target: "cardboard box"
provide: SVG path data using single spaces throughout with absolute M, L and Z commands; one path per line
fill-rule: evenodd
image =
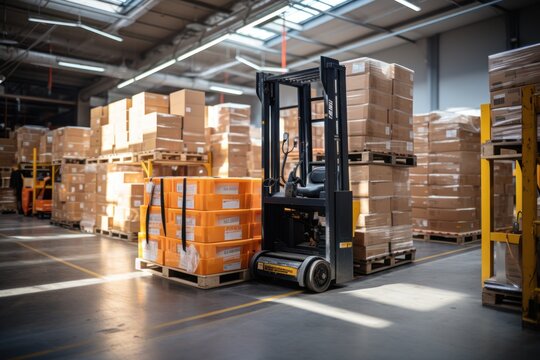
M 380 137 L 382 138 L 390 136 L 390 128 L 387 122 L 381 122 L 365 119 L 360 120 L 347 120 L 348 130 L 348 136 L 355 136 L 362 135 L 360 136 Z
M 381 197 L 379 196 L 387 197 L 393 195 L 393 185 L 391 182 L 383 181 L 362 181 L 360 182 L 351 182 L 350 187 L 354 197 Z
M 389 109 L 392 107 L 392 95 L 389 93 L 387 93 L 375 90 L 354 90 L 352 91 L 347 91 L 346 98 L 347 96 L 347 105 L 350 106 L 354 105 L 371 104 L 377 105 Z
M 356 224 L 357 227 L 362 227 L 369 228 L 385 226 L 392 226 L 392 218 L 391 213 L 378 213 L 376 214 L 359 214 Z
M 409 196 L 393 196 L 391 199 L 391 207 L 392 211 L 411 211 L 411 197 Z
M 431 221 L 471 221 L 471 219 L 477 219 L 478 213 L 478 209 L 474 208 L 446 209 L 428 208 L 428 219 Z
M 354 246 L 362 246 L 364 247 L 374 245 L 383 244 L 387 244 L 390 240 L 391 233 L 390 232 L 391 230 L 389 226 L 384 226 L 382 227 L 356 229 L 354 235 L 353 242 Z
M 358 200 L 360 204 L 360 213 L 365 214 L 387 213 L 391 213 L 391 197 L 380 197 L 376 198 L 370 197 L 372 198 L 355 198 L 355 200 Z
M 360 151 L 371 150 L 371 151 L 390 152 L 391 150 L 391 145 L 390 136 L 385 137 L 363 136 L 365 135 L 353 136 L 348 136 L 348 147 L 349 153 Z
M 390 78 L 391 71 L 390 69 L 390 65 L 386 63 L 381 61 L 365 57 L 361 58 L 345 61 L 341 62 L 341 65 L 344 65 L 346 69 L 346 75 L 348 76 L 368 73 L 372 73 L 386 78 Z
M 413 103 L 412 99 L 410 99 L 396 95 L 392 95 L 392 106 L 391 104 L 392 109 L 394 109 L 405 113 L 412 114 L 413 110 Z
M 412 100 L 413 98 L 413 87 L 412 82 L 404 82 L 397 80 L 393 79 L 395 80 L 392 80 L 392 94 L 395 95 L 408 99 Z
M 360 260 L 365 260 L 373 257 L 385 255 L 389 253 L 389 247 L 388 242 L 384 244 L 380 244 L 367 246 L 368 247 L 359 245 L 353 246 L 353 258 L 355 261 Z
M 449 221 L 439 220 L 429 220 L 429 229 L 435 231 L 455 233 L 471 232 L 480 230 L 480 221 L 472 221 L 468 220 Z
M 377 76 L 376 73 L 364 73 L 366 74 L 355 75 L 351 75 L 346 77 L 346 87 L 347 91 L 360 90 L 366 89 L 371 90 L 376 90 L 387 93 L 392 93 L 392 80 L 381 76 Z
M 412 208 L 411 211 L 392 211 L 392 226 L 407 226 L 405 225 L 411 226 L 412 224 Z
M 392 167 L 383 165 L 350 165 L 349 168 L 349 178 L 351 182 L 370 181 L 384 181 L 391 182 L 393 178 L 392 175 Z
M 183 117 L 183 129 L 188 132 L 195 133 L 204 134 L 205 122 L 204 118 L 205 110 L 205 93 L 201 91 L 189 90 L 184 89 L 170 94 L 169 96 L 170 104 L 170 113 L 180 115 Z
M 414 78 L 414 71 L 403 66 L 398 64 L 392 63 L 394 64 L 390 64 L 390 76 L 393 80 L 397 80 L 403 82 L 412 86 Z
M 413 124 L 413 116 L 409 113 L 405 112 L 395 109 L 391 109 L 388 114 L 389 117 L 389 121 L 392 126 L 394 125 L 403 126 L 412 126 Z
M 376 121 L 382 123 L 389 123 L 388 108 L 379 106 L 372 104 L 362 104 L 360 105 L 351 105 L 347 106 L 347 117 L 348 121 L 355 120 L 360 120 L 365 119 L 369 121 Z
M 401 140 L 407 142 L 411 142 L 411 147 L 412 145 L 413 137 L 413 133 L 412 126 L 406 126 L 392 125 L 391 130 L 391 139 L 394 140 Z

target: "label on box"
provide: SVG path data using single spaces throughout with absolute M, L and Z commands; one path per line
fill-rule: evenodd
M 193 229 L 186 229 L 186 240 L 189 241 L 194 241 L 195 235 Z M 182 233 L 181 230 L 178 230 L 176 233 L 176 237 L 179 239 L 183 238 L 182 237 Z M 179 245 L 180 247 L 181 249 L 181 245 Z
M 186 208 L 189 209 L 193 209 L 194 207 L 194 199 L 193 197 L 190 197 L 186 198 Z M 178 200 L 177 206 L 181 209 L 183 208 L 183 198 L 179 197 Z
M 386 135 L 390 135 L 390 129 L 387 125 L 385 128 L 385 133 Z
M 134 203 L 134 207 L 140 207 L 142 204 L 143 203 L 139 200 L 135 200 Z
M 4 147 L 2 146 L 0 146 L 0 151 L 3 151 L 4 149 Z
M 222 202 L 222 209 L 238 209 L 240 206 L 239 200 L 237 199 L 223 199 Z
M 216 187 L 216 194 L 218 194 L 237 195 L 239 192 L 239 184 L 237 183 L 221 183 L 223 184 L 218 184 Z
M 149 235 L 158 236 L 160 235 L 160 229 L 156 228 L 150 228 L 149 227 L 148 232 Z
M 196 194 L 197 192 L 197 184 L 187 184 L 187 194 Z M 177 192 L 179 193 L 183 193 L 183 183 L 178 183 L 176 187 Z
M 407 142 L 407 151 L 408 151 L 412 152 L 413 150 L 413 143 L 411 142 Z
M 455 138 L 457 135 L 457 130 L 446 130 L 446 138 Z
M 21 144 L 23 144 L 23 146 L 27 147 L 25 146 L 30 146 L 30 143 L 27 141 L 25 141 Z
M 185 109 L 186 113 L 191 113 L 192 111 L 191 107 L 187 107 L 186 105 Z
M 363 63 L 353 63 L 352 68 L 351 74 L 360 73 L 364 73 L 365 71 L 365 64 Z
M 229 216 L 225 217 L 219 217 L 217 221 L 217 225 L 221 226 L 234 225 L 240 225 L 240 216 Z
M 238 246 L 236 247 L 232 247 L 221 250 L 217 253 L 217 257 L 223 258 L 225 261 L 239 259 L 241 254 L 241 248 L 242 247 Z
M 158 243 L 155 241 L 147 241 L 149 242 L 144 241 L 143 244 L 142 248 L 143 258 L 152 261 L 156 261 L 157 259 L 158 247 Z
M 192 216 L 186 216 L 186 226 L 196 226 L 196 218 Z M 177 215 L 176 218 L 176 224 L 181 226 L 182 224 L 182 215 Z
M 202 153 L 200 154 L 204 153 L 204 147 L 197 147 L 197 153 Z
M 227 241 L 234 240 L 238 240 L 242 238 L 242 229 L 237 227 L 233 227 L 235 228 L 226 228 L 224 232 L 224 240 Z
M 224 268 L 223 266 L 224 271 L 228 271 L 239 270 L 241 267 L 241 262 L 237 262 L 229 264 L 224 264 Z
M 149 222 L 161 222 L 161 215 L 159 214 L 150 214 L 149 217 Z

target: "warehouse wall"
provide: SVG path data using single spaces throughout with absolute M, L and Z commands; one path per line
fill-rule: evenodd
M 503 17 L 498 17 L 440 34 L 439 103 L 441 110 L 453 107 L 467 107 L 478 108 L 480 104 L 489 102 L 488 69 L 488 56 L 506 50 L 506 38 L 505 21 Z

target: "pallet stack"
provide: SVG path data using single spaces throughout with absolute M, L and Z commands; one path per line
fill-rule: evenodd
M 354 199 L 360 202 L 360 212 L 354 239 L 354 260 L 361 272 L 366 273 L 398 264 L 396 256 L 404 254 L 406 260 L 414 259 L 414 249 L 412 239 L 412 221 L 411 196 L 409 182 L 409 167 L 397 164 L 397 157 L 412 165 L 414 161 L 412 142 L 412 97 L 413 71 L 396 64 L 390 64 L 367 58 L 361 58 L 344 62 L 346 69 L 347 103 L 349 154 L 350 159 L 349 176 Z M 380 160 L 382 165 L 374 164 Z
M 12 135 L 14 136 L 7 138 L 0 138 L 0 168 L 10 168 L 16 163 L 17 145 L 17 139 L 14 132 Z
M 167 267 L 167 277 L 173 269 L 177 278 L 187 281 L 190 275 L 203 276 L 218 276 L 224 273 L 245 273 L 252 255 L 260 249 L 260 239 L 253 239 L 251 232 L 254 221 L 260 221 L 260 209 L 251 209 L 252 178 L 232 178 L 222 179 L 206 177 L 167 177 L 147 179 L 145 185 L 144 204 L 141 208 L 141 232 L 139 238 L 139 259 Z M 182 231 L 185 230 L 185 248 L 182 240 Z
M 248 175 L 248 153 L 250 149 L 250 128 L 251 110 L 249 105 L 227 103 L 214 106 L 209 111 L 209 118 L 208 122 L 211 129 L 210 143 L 212 155 L 212 173 L 214 176 L 227 177 L 243 177 Z
M 17 211 L 17 204 L 15 190 L 9 187 L 10 183 L 11 172 L 12 168 L 8 167 L 0 166 L 0 178 L 1 182 L 0 187 L 0 213 L 9 213 Z
M 47 132 L 41 136 L 40 140 L 40 144 L 38 154 L 38 159 L 39 163 L 44 164 L 52 163 L 52 152 L 53 132 L 49 131 Z
M 169 101 L 170 113 L 176 115 L 181 116 L 183 120 L 182 127 L 183 152 L 190 154 L 205 154 L 208 150 L 205 137 L 205 93 L 201 91 L 189 90 L 185 89 L 169 94 Z
M 29 163 L 33 161 L 33 148 L 39 149 L 40 145 L 41 136 L 48 131 L 46 128 L 38 126 L 31 126 L 27 125 L 19 128 L 15 131 L 16 140 L 17 146 L 16 159 L 17 163 Z

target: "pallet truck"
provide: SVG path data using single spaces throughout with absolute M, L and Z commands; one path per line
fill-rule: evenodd
M 345 79 L 345 68 L 336 60 L 322 56 L 319 67 L 277 75 L 261 72 L 257 73 L 257 94 L 262 104 L 262 157 L 264 176 L 262 187 L 262 250 L 254 255 L 249 266 L 254 278 L 282 279 L 292 281 L 315 292 L 324 292 L 333 284 L 345 283 L 353 278 L 353 250 L 352 246 L 353 212 L 352 193 L 349 189 L 347 119 Z M 280 90 L 283 85 L 297 89 L 298 107 L 298 138 L 294 139 L 291 149 L 287 132 L 280 141 Z M 324 122 L 324 161 L 313 161 L 312 127 L 315 122 Z M 297 147 L 299 154 L 299 161 L 288 175 L 283 174 L 288 154 Z M 312 119 L 311 106 L 312 100 L 324 100 L 324 119 Z M 322 83 L 323 98 L 311 98 L 312 84 Z M 284 149 L 283 163 L 281 163 L 280 148 Z

